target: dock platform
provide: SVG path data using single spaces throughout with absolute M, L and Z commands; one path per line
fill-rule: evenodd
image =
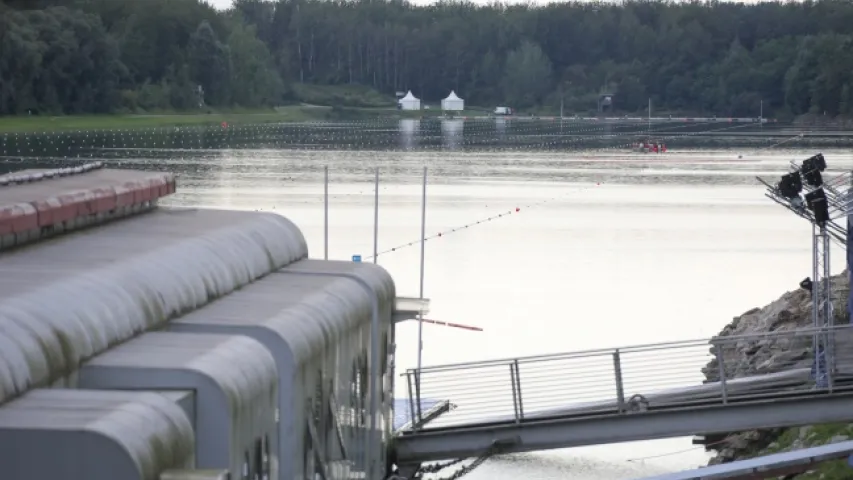
M 56 234 L 97 224 L 153 208 L 159 199 L 174 193 L 176 189 L 175 177 L 172 173 L 113 169 L 108 169 L 99 161 L 79 166 L 56 169 L 33 169 L 15 172 L 0 176 L 0 249 L 8 248 L 39 240 Z

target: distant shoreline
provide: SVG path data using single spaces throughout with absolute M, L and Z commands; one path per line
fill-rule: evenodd
M 402 119 L 437 118 L 445 115 L 438 109 L 411 111 L 401 111 L 394 108 L 336 107 L 303 104 L 279 107 L 272 109 L 199 112 L 159 112 L 147 114 L 115 114 L 67 116 L 41 115 L 0 116 L 0 135 L 52 133 L 100 130 L 130 130 L 179 127 L 210 127 L 224 125 L 262 124 L 335 121 L 363 121 L 381 119 Z M 848 126 L 846 120 L 802 117 L 787 123 L 784 131 L 770 131 L 765 135 L 748 132 L 711 131 L 680 135 L 673 131 L 680 146 L 695 147 L 764 147 L 784 140 L 788 147 L 853 147 L 853 131 L 842 130 Z M 457 117 L 489 117 L 490 113 L 483 108 L 456 113 Z M 590 148 L 599 148 L 607 146 L 607 140 L 601 140 L 601 146 L 594 140 Z M 670 132 L 660 131 L 656 133 L 666 143 Z M 803 138 L 795 139 L 798 129 L 802 129 Z M 529 115 L 521 114 L 518 119 L 527 119 Z M 833 131 L 821 132 L 822 127 Z M 545 120 L 554 120 L 549 116 L 545 116 Z
M 173 112 L 167 113 L 131 114 L 57 115 L 34 115 L 0 116 L 0 134 L 17 133 L 43 133 L 57 131 L 90 130 L 95 129 L 132 129 L 189 126 L 215 126 L 223 123 L 236 124 L 289 123 L 311 121 L 322 121 L 363 120 L 383 118 L 409 118 L 438 117 L 444 114 L 439 110 L 403 111 L 392 108 L 369 108 L 347 107 L 337 108 L 304 104 L 256 111 Z M 485 116 L 486 111 L 462 112 L 461 115 L 475 116 Z
M 0 117 L 0 133 L 29 133 L 76 130 L 107 129 L 133 129 L 158 127 L 203 126 L 219 125 L 224 122 L 228 124 L 263 123 L 289 122 L 321 119 L 327 109 L 304 107 L 285 107 L 281 109 L 250 112 L 175 113 L 130 114 L 74 115 L 65 116 L 43 115 L 28 115 Z

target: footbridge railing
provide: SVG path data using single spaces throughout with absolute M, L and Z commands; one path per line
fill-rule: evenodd
M 846 325 L 838 327 L 777 332 L 744 336 L 736 336 L 494 360 L 410 369 L 404 373 L 409 391 L 409 417 L 414 419 L 406 435 L 448 427 L 509 422 L 519 423 L 559 416 L 581 416 L 597 414 L 629 414 L 665 408 L 734 403 L 778 396 L 815 393 L 850 387 L 853 382 L 853 327 Z M 828 368 L 828 382 L 818 386 L 814 379 L 814 356 L 812 349 L 816 337 L 821 337 L 823 345 L 831 345 L 832 358 L 824 357 Z M 424 409 L 436 401 L 450 401 L 451 410 L 435 418 Z

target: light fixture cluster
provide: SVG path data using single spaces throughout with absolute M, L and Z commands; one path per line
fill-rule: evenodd
M 777 195 L 790 202 L 791 206 L 798 209 L 808 208 L 811 212 L 817 225 L 823 225 L 830 220 L 829 202 L 823 187 L 824 183 L 821 171 L 825 171 L 827 166 L 824 156 L 819 153 L 804 160 L 798 169 L 783 176 L 775 188 Z M 811 187 L 801 199 L 801 194 L 805 186 Z

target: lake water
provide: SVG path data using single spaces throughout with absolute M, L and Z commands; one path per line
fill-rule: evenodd
M 421 177 L 423 165 L 429 167 L 427 236 L 474 224 L 426 243 L 425 296 L 431 299 L 431 318 L 483 327 L 482 333 L 425 324 L 423 361 L 426 365 L 706 337 L 717 333 L 735 316 L 773 300 L 811 273 L 811 231 L 809 225 L 763 197 L 754 175 L 779 178 L 790 160 L 799 160 L 815 152 L 786 150 L 674 151 L 662 156 L 631 154 L 619 149 L 589 152 L 439 150 L 431 151 L 364 150 L 279 148 L 251 143 L 199 150 L 174 144 L 139 147 L 91 143 L 83 155 L 126 167 L 169 170 L 179 173 L 179 191 L 166 204 L 271 211 L 286 215 L 304 231 L 312 256 L 323 258 L 323 166 L 330 166 L 329 258 L 344 259 L 373 253 L 373 168 L 381 169 L 379 251 L 403 246 L 377 259 L 395 278 L 399 295 L 418 296 Z M 685 438 L 494 457 L 465 478 L 476 480 L 625 479 L 704 465 L 709 456 Z M 416 323 L 398 326 L 398 372 L 416 365 Z M 824 151 L 832 170 L 853 169 L 853 156 L 845 151 Z M 48 164 L 65 161 L 60 154 L 43 156 L 37 163 Z M 841 251 L 834 256 L 834 272 L 842 269 Z M 23 154 L 13 162 L 31 165 L 34 159 Z M 504 212 L 514 212 L 491 221 L 475 223 Z M 405 386 L 399 381 L 396 395 L 406 396 Z

